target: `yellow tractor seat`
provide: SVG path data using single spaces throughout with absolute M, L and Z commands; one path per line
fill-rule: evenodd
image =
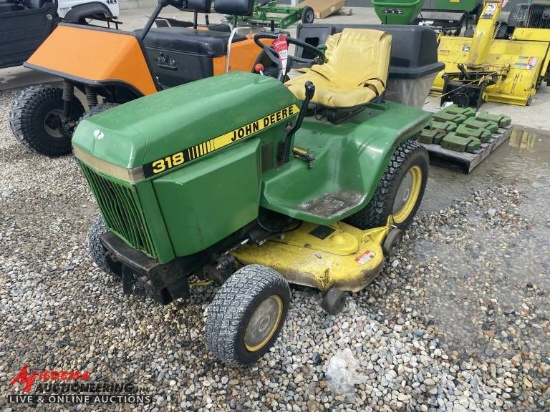
M 352 29 L 346 28 L 341 32 L 328 37 L 326 43 L 327 48 L 326 52 L 327 62 L 321 65 L 314 65 L 304 74 L 288 81 L 286 85 L 299 99 L 304 100 L 305 96 L 305 82 L 310 81 L 315 85 L 315 93 L 311 102 L 333 108 L 350 108 L 366 104 L 382 96 L 385 91 L 389 68 L 392 36 L 382 31 L 369 29 Z

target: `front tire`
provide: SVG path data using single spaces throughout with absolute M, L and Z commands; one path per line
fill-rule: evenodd
M 381 180 L 372 199 L 366 207 L 348 218 L 346 222 L 361 229 L 385 226 L 389 216 L 393 215 L 394 225 L 403 232 L 410 226 L 419 207 L 425 190 L 428 174 L 429 156 L 426 149 L 413 140 L 407 140 L 397 147 Z
M 263 356 L 275 342 L 285 321 L 290 300 L 290 291 L 286 280 L 277 272 L 270 268 L 259 265 L 250 265 L 242 268 L 233 274 L 222 286 L 209 307 L 206 325 L 206 339 L 207 345 L 215 357 L 221 361 L 232 366 L 249 366 Z
M 101 270 L 118 280 L 122 280 L 122 264 L 112 259 L 107 250 L 100 241 L 100 236 L 107 232 L 107 229 L 104 220 L 102 216 L 97 216 L 92 225 L 88 237 L 88 247 L 91 258 Z
M 22 91 L 12 105 L 10 116 L 10 127 L 16 138 L 28 147 L 41 154 L 53 157 L 69 154 L 72 150 L 71 139 L 75 126 L 70 123 L 78 121 L 79 117 L 84 113 L 84 109 L 80 101 L 75 96 L 71 102 L 67 121 L 63 122 L 64 103 L 62 98 L 63 89 L 48 85 L 34 85 Z

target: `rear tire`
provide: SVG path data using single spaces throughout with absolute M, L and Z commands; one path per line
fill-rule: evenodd
M 88 237 L 88 247 L 90 255 L 99 268 L 117 280 L 122 280 L 122 263 L 113 260 L 109 255 L 107 250 L 100 241 L 100 236 L 107 232 L 107 229 L 104 220 L 102 216 L 97 216 L 92 225 Z
M 64 108 L 64 103 L 62 99 L 63 92 L 61 88 L 45 85 L 34 85 L 22 91 L 12 105 L 10 116 L 10 127 L 16 138 L 23 144 L 41 154 L 53 157 L 69 154 L 72 150 L 71 139 L 74 128 L 66 125 L 61 120 Z M 84 112 L 84 108 L 79 100 L 74 96 L 70 106 L 68 122 L 76 122 Z
M 361 229 L 385 226 L 389 216 L 393 214 L 394 225 L 402 231 L 406 230 L 412 222 L 423 197 L 427 181 L 428 173 L 429 158 L 427 150 L 415 141 L 407 140 L 397 147 L 381 180 L 372 199 L 366 207 L 348 218 L 346 222 Z
M 277 272 L 270 268 L 259 265 L 249 265 L 235 272 L 222 286 L 209 307 L 206 325 L 206 342 L 210 350 L 217 359 L 231 366 L 249 366 L 263 356 L 275 342 L 285 321 L 290 300 L 290 291 L 286 280 Z

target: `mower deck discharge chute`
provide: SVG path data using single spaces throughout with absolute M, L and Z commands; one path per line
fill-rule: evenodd
M 100 268 L 121 278 L 124 291 L 146 293 L 164 304 L 190 295 L 190 277 L 222 285 L 208 310 L 206 333 L 207 346 L 217 358 L 232 365 L 249 365 L 261 357 L 274 343 L 284 323 L 290 299 L 288 282 L 315 287 L 324 293 L 322 308 L 333 314 L 342 309 L 347 291 L 362 291 L 382 269 L 385 255 L 390 253 L 412 221 L 423 197 L 428 171 L 428 154 L 415 140 L 430 118 L 429 112 L 382 100 L 389 62 L 374 62 L 374 66 L 387 68 L 381 72 L 356 64 L 356 71 L 367 73 L 363 85 L 371 91 L 371 81 L 381 86 L 376 97 L 330 107 L 317 97 L 312 72 L 323 70 L 316 64 L 304 77 L 289 80 L 290 89 L 277 79 L 252 73 L 235 72 L 204 79 L 142 98 L 81 121 L 73 139 L 74 151 L 102 213 L 90 232 L 90 252 Z M 380 31 L 343 30 L 338 42 L 329 40 L 327 54 L 336 60 L 349 59 L 354 48 L 364 60 L 372 50 L 385 49 L 384 58 L 389 59 L 390 36 Z M 288 53 L 287 44 L 300 44 L 324 62 L 322 51 L 280 35 L 269 45 L 262 42 L 266 35 L 255 38 L 281 71 L 277 77 L 284 80 L 297 57 Z M 340 95 L 347 86 L 334 79 Z M 328 116 L 329 111 L 343 111 L 346 116 Z M 370 41 L 354 42 L 365 35 Z M 354 94 L 358 85 L 347 89 Z M 330 71 L 330 58 L 324 70 Z

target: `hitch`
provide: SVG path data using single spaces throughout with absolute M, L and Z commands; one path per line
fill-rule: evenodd
M 280 165 L 288 163 L 290 155 L 290 150 L 292 138 L 296 132 L 301 126 L 305 116 L 306 110 L 315 92 L 315 86 L 311 81 L 307 81 L 304 86 L 305 88 L 305 98 L 302 103 L 298 117 L 295 124 L 288 132 L 285 139 L 281 144 L 279 150 L 279 154 L 278 159 Z

